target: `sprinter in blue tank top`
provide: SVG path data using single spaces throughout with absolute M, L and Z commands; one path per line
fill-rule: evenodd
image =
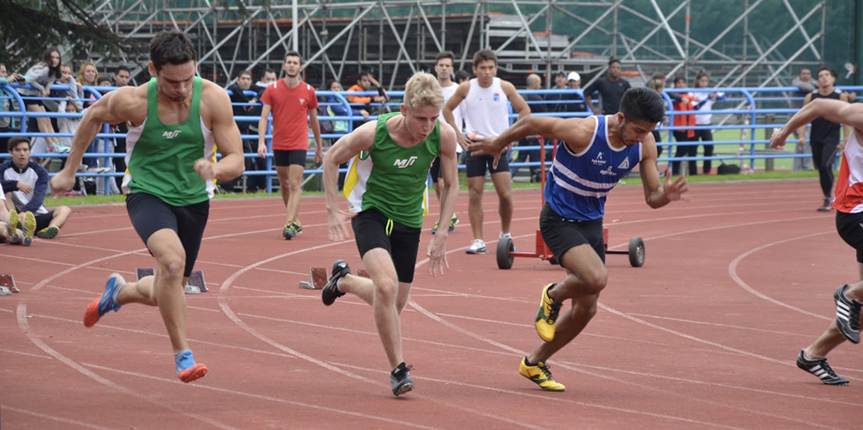
M 547 391 L 564 391 L 565 387 L 554 380 L 546 365 L 548 359 L 576 337 L 595 315 L 599 293 L 606 287 L 608 276 L 604 261 L 605 255 L 602 228 L 602 222 L 606 197 L 620 179 L 638 164 L 644 188 L 646 204 L 656 209 L 680 198 L 689 189 L 684 176 L 673 182 L 669 176 L 662 185 L 655 169 L 657 150 L 651 131 L 664 117 L 665 103 L 659 94 L 646 88 L 628 89 L 622 98 L 619 114 L 581 118 L 528 117 L 519 121 L 496 138 L 474 143 L 466 148 L 474 155 L 493 155 L 497 158 L 508 143 L 535 134 L 560 141 L 544 192 L 546 203 L 540 215 L 540 226 L 543 239 L 566 271 L 563 281 L 546 285 L 543 289 L 541 301 L 535 322 L 536 329 L 543 341 L 529 356 L 522 358 L 519 372 Z M 559 313 L 566 299 L 572 300 L 572 307 Z

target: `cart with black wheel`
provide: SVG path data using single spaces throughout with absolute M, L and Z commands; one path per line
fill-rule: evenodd
M 512 238 L 503 238 L 498 243 L 496 253 L 498 267 L 505 270 L 510 269 L 516 257 L 538 258 L 548 261 L 553 265 L 559 263 L 558 259 L 553 254 L 544 241 L 540 230 L 536 230 L 534 252 L 517 252 Z M 629 261 L 632 267 L 642 267 L 646 256 L 644 242 L 640 237 L 634 237 L 630 239 L 628 250 L 608 250 L 609 234 L 608 229 L 603 227 L 603 236 L 606 254 L 624 254 L 629 256 Z M 541 190 L 545 190 L 546 180 L 545 157 L 544 139 L 537 136 L 541 148 L 540 152 Z M 554 144 L 553 154 L 556 154 L 557 146 L 557 140 Z M 542 193 L 542 206 L 546 202 Z

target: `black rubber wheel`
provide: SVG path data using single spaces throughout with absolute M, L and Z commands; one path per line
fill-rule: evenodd
M 514 251 L 514 245 L 512 239 L 507 237 L 500 240 L 498 243 L 496 254 L 498 267 L 501 269 L 507 270 L 511 268 L 513 264 L 514 257 L 509 254 Z
M 645 252 L 645 246 L 643 240 L 639 237 L 635 237 L 630 240 L 628 254 L 630 263 L 632 267 L 642 267 L 644 263 L 646 255 Z

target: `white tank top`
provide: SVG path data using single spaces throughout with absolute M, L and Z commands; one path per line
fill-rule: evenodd
M 464 106 L 464 118 L 468 135 L 475 134 L 481 137 L 496 137 L 509 127 L 510 123 L 509 118 L 510 109 L 507 97 L 502 88 L 499 78 L 494 78 L 491 86 L 487 88 L 480 87 L 478 80 L 475 78 L 470 80 L 470 88 L 467 96 L 460 106 Z
M 455 131 L 458 133 L 461 133 L 463 129 L 463 125 L 462 110 L 463 103 L 460 103 L 458 107 L 453 111 L 453 115 L 455 122 L 458 127 Z M 443 94 L 445 103 L 449 100 L 456 91 L 458 87 L 457 83 L 446 87 L 442 87 Z M 446 122 L 443 114 L 443 110 L 442 108 L 439 118 L 441 122 Z M 461 153 L 462 149 L 460 145 L 456 145 L 457 153 Z

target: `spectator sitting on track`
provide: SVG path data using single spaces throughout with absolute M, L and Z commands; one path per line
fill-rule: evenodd
M 30 159 L 31 142 L 28 138 L 19 136 L 9 140 L 8 149 L 13 159 L 0 164 L 0 183 L 5 191 L 7 199 L 6 204 L 11 213 L 13 209 L 23 213 L 31 212 L 35 214 L 35 224 L 34 228 L 40 238 L 50 239 L 57 236 L 71 213 L 70 207 L 62 206 L 55 209 L 49 210 L 44 207 L 43 202 L 48 189 L 49 176 L 47 170 Z
M 0 224 L 0 243 L 5 242 L 11 244 L 18 244 L 28 246 L 31 244 L 30 240 L 31 235 L 24 232 L 16 227 L 19 224 L 17 211 L 13 217 L 6 206 L 6 198 L 1 184 L 0 187 Z M 31 212 L 27 218 L 32 220 L 33 216 Z M 29 240 L 21 240 L 26 237 Z

